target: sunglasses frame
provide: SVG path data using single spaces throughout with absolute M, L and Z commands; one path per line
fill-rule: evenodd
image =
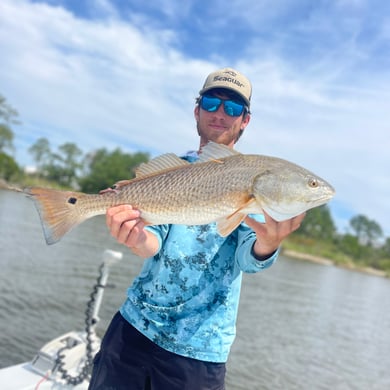
M 243 103 L 241 103 L 236 100 L 229 98 L 231 99 L 223 99 L 216 96 L 210 95 L 204 94 L 206 95 L 201 96 L 199 104 L 202 109 L 208 112 L 217 112 L 220 107 L 223 104 L 225 114 L 231 117 L 238 117 L 242 115 L 247 109 L 246 105 Z M 215 105 L 208 108 L 204 106 L 204 98 L 214 99 L 218 101 L 219 102 Z M 241 106 L 241 110 L 239 114 L 230 113 L 238 107 L 236 106 Z M 226 105 L 230 103 L 231 103 L 235 104 L 232 106 L 228 106 Z M 230 109 L 231 111 L 228 110 Z

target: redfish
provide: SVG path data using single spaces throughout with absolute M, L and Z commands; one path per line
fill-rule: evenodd
M 262 214 L 263 210 L 277 221 L 286 220 L 329 201 L 334 195 L 335 191 L 329 183 L 304 168 L 285 160 L 271 156 L 242 154 L 225 146 L 210 142 L 203 148 L 198 162 L 191 164 L 173 154 L 164 154 L 137 168 L 135 179 L 119 181 L 110 189 L 99 194 L 90 194 L 33 187 L 24 190 L 34 201 L 40 216 L 47 244 L 54 244 L 73 228 L 84 221 L 96 215 L 104 214 L 109 207 L 128 203 L 140 211 L 141 218 L 149 225 L 170 224 L 201 225 L 216 222 L 218 231 L 221 236 L 227 236 L 241 223 L 248 214 Z

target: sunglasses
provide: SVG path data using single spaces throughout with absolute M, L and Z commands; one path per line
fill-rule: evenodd
M 234 117 L 240 116 L 244 112 L 245 105 L 233 100 L 227 100 L 216 97 L 215 96 L 203 95 L 200 101 L 200 107 L 208 112 L 216 112 L 223 102 L 224 112 L 228 115 Z

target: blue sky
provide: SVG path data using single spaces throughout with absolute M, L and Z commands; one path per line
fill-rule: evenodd
M 280 0 L 180 1 L 167 0 L 155 1 L 85 0 L 53 1 L 1 0 L 0 5 L 0 47 L 1 57 L 0 92 L 19 113 L 22 124 L 14 128 L 17 161 L 23 165 L 33 164 L 27 150 L 39 137 L 48 137 L 53 148 L 65 142 L 75 142 L 86 152 L 103 147 L 110 149 L 120 147 L 126 152 L 147 151 L 153 156 L 166 152 L 181 153 L 199 146 L 193 115 L 194 100 L 207 74 L 220 67 L 232 66 L 246 74 L 253 82 L 252 120 L 237 147 L 240 152 L 274 155 L 293 161 L 315 172 L 333 184 L 338 192 L 330 204 L 332 215 L 340 231 L 345 233 L 350 217 L 363 214 L 379 223 L 386 235 L 390 237 L 390 120 L 390 3 L 381 0 L 295 1 Z

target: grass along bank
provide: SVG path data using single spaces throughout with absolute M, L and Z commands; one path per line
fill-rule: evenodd
M 341 267 L 347 269 L 366 273 L 372 275 L 384 277 L 390 277 L 390 270 L 380 270 L 355 261 L 349 256 L 341 252 L 333 243 L 323 242 L 319 240 L 307 239 L 294 235 L 284 240 L 282 247 L 282 254 L 287 257 L 314 262 L 319 264 L 331 266 L 331 265 Z

